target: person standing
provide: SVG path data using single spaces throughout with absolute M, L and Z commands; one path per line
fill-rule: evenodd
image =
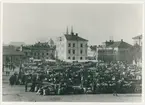
M 117 84 L 116 77 L 114 75 L 112 79 L 113 81 L 113 96 L 118 96 L 117 93 Z
M 35 91 L 36 83 L 36 76 L 34 74 L 32 77 L 32 85 L 30 91 L 33 92 Z
M 29 78 L 28 80 L 28 75 L 25 75 L 25 92 L 27 92 L 28 84 Z
M 13 74 L 9 79 L 10 85 L 13 86 L 15 82 L 14 80 L 15 78 Z
M 10 70 L 8 69 L 7 74 L 9 77 L 10 74 Z
M 26 80 L 25 85 L 25 92 L 27 92 L 28 82 Z

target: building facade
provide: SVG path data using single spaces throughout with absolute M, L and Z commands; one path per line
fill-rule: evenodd
M 83 38 L 79 37 L 77 33 L 75 35 L 72 30 L 70 34 L 69 34 L 67 30 L 66 34 L 64 34 L 61 38 L 60 36 L 57 40 L 56 49 L 56 54 L 58 59 L 65 61 L 82 61 L 87 59 L 87 46 L 88 40 L 87 40 Z
M 22 62 L 24 57 L 24 53 L 16 50 L 14 46 L 3 46 L 3 72 L 5 68 L 14 69 L 15 67 L 19 67 Z
M 132 50 L 133 62 L 134 64 L 138 64 L 136 65 L 142 66 L 142 35 L 138 35 L 140 36 L 136 36 L 132 38 L 134 43 L 134 45 L 131 50 Z
M 96 46 L 88 46 L 88 52 L 87 59 L 90 60 L 97 60 L 97 56 L 96 58 L 97 54 L 97 53 L 96 49 L 97 51 L 96 47 L 98 46 L 94 45 Z
M 130 54 L 130 48 L 133 46 L 129 44 L 123 41 L 124 40 L 113 42 L 115 41 L 109 40 L 111 41 L 106 41 L 106 43 L 107 44 L 103 45 L 97 47 L 98 51 L 98 60 L 105 61 L 109 61 L 107 62 L 114 61 L 125 61 L 129 63 L 133 62 L 132 61 L 132 58 Z
M 137 35 L 139 36 L 136 36 L 132 38 L 133 40 L 134 45 L 137 44 L 140 46 L 142 46 L 142 35 Z
M 24 52 L 25 56 L 26 59 L 30 58 L 39 59 L 55 59 L 55 46 L 50 46 L 48 43 L 48 42 L 41 43 L 39 42 L 37 43 L 33 44 L 35 45 L 23 46 L 21 47 L 21 51 Z

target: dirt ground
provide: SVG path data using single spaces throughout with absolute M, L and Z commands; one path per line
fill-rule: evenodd
M 9 76 L 3 76 L 2 93 L 2 101 L 5 102 L 141 102 L 141 94 L 119 94 L 119 96 L 114 96 L 111 94 L 96 94 L 90 95 L 92 94 L 87 95 L 83 94 L 84 95 L 58 95 L 60 96 L 52 95 L 46 96 L 36 95 L 36 93 L 34 92 L 25 92 L 25 87 L 22 85 L 16 85 L 11 87 L 9 84 L 8 80 Z

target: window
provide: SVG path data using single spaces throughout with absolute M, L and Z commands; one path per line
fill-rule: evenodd
M 6 58 L 6 62 L 10 62 L 10 59 L 7 55 Z
M 68 59 L 71 59 L 69 56 Z
M 81 60 L 84 58 L 80 57 L 80 61 Z
M 73 57 L 73 60 L 75 60 L 75 57 Z
M 71 43 L 70 44 L 69 42 L 68 47 L 71 47 Z
M 73 50 L 73 54 L 75 54 L 75 50 Z
M 69 55 L 71 52 L 71 50 L 68 50 Z
M 81 55 L 83 52 L 83 50 L 80 50 Z
M 75 47 L 75 43 L 73 43 L 73 47 Z
M 83 44 L 81 42 L 80 47 L 83 47 Z
M 86 47 L 89 47 L 87 45 L 86 43 Z

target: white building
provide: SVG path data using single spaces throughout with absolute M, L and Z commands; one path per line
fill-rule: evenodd
M 88 60 L 96 60 L 97 50 L 97 48 L 94 48 L 98 46 L 88 46 Z
M 134 55 L 135 53 L 134 58 L 135 56 L 133 63 L 139 65 L 137 66 L 142 66 L 142 35 L 137 35 L 139 36 L 136 36 L 132 38 L 134 43 Z
M 55 45 L 53 40 L 50 38 L 50 41 L 49 39 L 48 44 L 51 46 L 49 47 L 54 47 L 54 45 Z
M 87 59 L 87 46 L 88 40 L 87 40 L 83 38 L 79 37 L 77 33 L 75 35 L 72 30 L 70 34 L 69 34 L 67 29 L 66 35 L 65 33 L 62 37 L 57 38 L 56 51 L 56 55 L 58 59 L 65 61 L 82 61 Z
M 140 36 L 136 36 L 132 38 L 134 42 L 134 45 L 137 44 L 141 46 L 142 46 L 142 35 L 138 35 Z

